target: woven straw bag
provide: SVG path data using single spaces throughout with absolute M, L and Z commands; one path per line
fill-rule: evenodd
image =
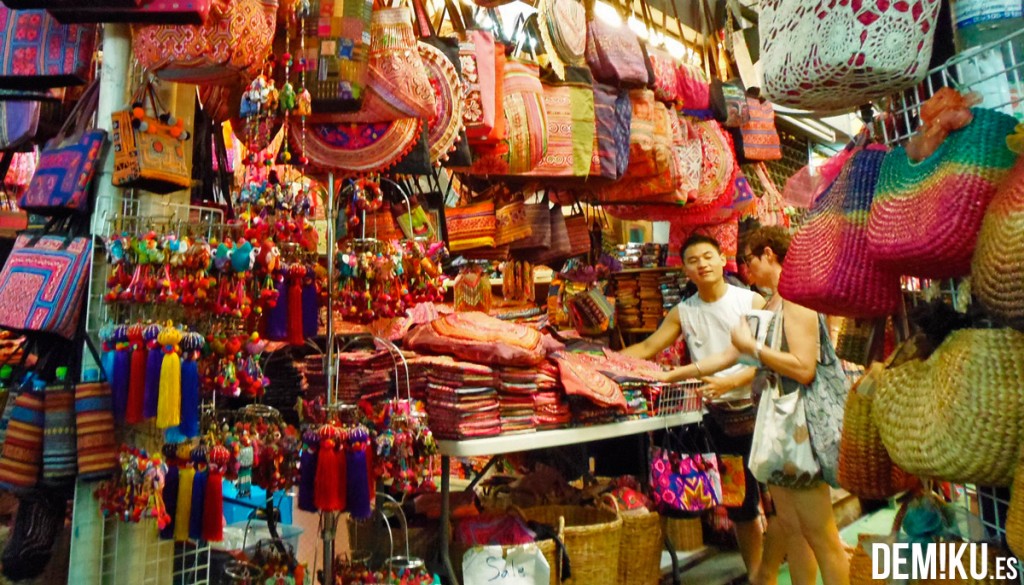
M 523 512 L 527 519 L 552 526 L 559 526 L 564 522 L 563 542 L 569 557 L 572 571 L 572 578 L 563 582 L 564 585 L 619 585 L 619 552 L 621 543 L 623 519 L 617 514 L 607 510 L 577 506 L 552 506 L 527 507 Z
M 873 391 L 883 367 L 877 363 L 854 387 L 849 393 L 845 409 L 839 460 L 839 481 L 842 487 L 857 497 L 871 499 L 886 499 L 917 484 L 917 480 L 894 464 L 883 444 L 879 432 L 872 419 Z
M 805 223 L 794 238 L 784 264 L 778 291 L 784 298 L 822 313 L 859 318 L 874 318 L 894 313 L 901 301 L 899 276 L 882 269 L 867 252 L 867 214 L 875 194 L 875 184 L 885 151 L 869 148 L 856 152 L 846 164 L 835 182 L 814 204 Z
M 660 564 L 661 552 L 664 547 L 664 542 L 660 515 L 645 508 L 621 512 L 614 496 L 608 492 L 601 503 L 611 502 L 613 511 L 622 517 L 622 531 L 619 549 L 618 585 L 655 585 L 659 583 L 661 575 Z M 575 565 L 572 572 L 575 576 Z
M 1024 159 L 1021 159 L 1001 185 L 987 211 L 979 234 L 972 265 L 972 291 L 992 316 L 1003 320 L 1012 327 L 1024 330 Z
M 1024 555 L 1024 497 L 1016 493 L 1023 490 L 1018 489 L 1011 494 L 1011 499 L 1006 522 L 1006 535 L 1007 543 L 1012 552 L 1019 557 Z M 1019 464 L 1014 479 L 1015 486 L 1024 486 L 1024 464 Z M 1012 496 L 1016 494 L 1017 498 Z
M 1008 486 L 1012 481 L 1024 431 L 1024 334 L 1010 329 L 971 329 L 954 331 L 926 361 L 913 361 L 884 372 L 875 391 L 872 416 L 883 442 L 893 461 L 908 472 L 922 477 L 990 486 Z
M 1006 145 L 1005 138 L 1014 131 L 1016 120 L 1011 116 L 989 109 L 973 108 L 974 120 L 963 129 L 952 132 L 931 156 L 918 163 L 912 162 L 904 148 L 898 147 L 887 155 L 881 169 L 868 223 L 869 251 L 879 263 L 904 274 L 926 278 L 949 278 L 967 275 L 984 214 L 998 187 L 1016 161 L 1016 155 Z
M 775 104 L 811 110 L 836 110 L 857 106 L 914 86 L 924 79 L 931 56 L 935 26 L 941 4 L 940 0 L 916 0 L 912 2 L 840 2 L 825 0 L 762 0 L 759 23 L 761 63 L 763 67 L 763 95 Z

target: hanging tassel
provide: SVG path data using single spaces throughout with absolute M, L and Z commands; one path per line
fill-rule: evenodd
M 202 540 L 204 512 L 205 512 L 205 499 L 208 475 L 207 471 L 204 469 L 196 472 L 194 479 L 192 493 L 192 503 L 190 511 L 188 535 L 191 540 Z
M 370 480 L 369 460 L 367 453 L 370 448 L 369 434 L 365 428 L 357 427 L 350 432 L 347 456 L 348 491 L 347 495 L 348 511 L 354 519 L 361 520 L 369 518 L 372 512 L 370 494 L 371 489 Z
M 178 345 L 183 335 L 169 322 L 157 338 L 163 353 L 163 360 L 161 364 L 160 373 L 157 415 L 157 427 L 162 429 L 176 426 L 180 424 L 181 404 L 181 365 L 178 353 Z
M 218 542 L 223 540 L 223 474 L 212 466 L 208 472 L 205 494 L 204 509 L 202 519 L 202 539 L 209 542 Z
M 115 347 L 114 374 L 111 381 L 111 390 L 112 406 L 115 417 L 118 421 L 124 421 L 126 413 L 130 379 L 130 369 L 131 355 L 127 332 L 127 326 L 121 325 L 115 331 Z
M 302 265 L 294 264 L 289 269 L 289 284 L 287 297 L 288 321 L 287 340 L 290 345 L 301 346 L 306 342 L 303 333 L 303 304 L 302 281 L 306 270 Z
M 173 464 L 169 464 L 166 476 L 162 495 L 166 508 L 166 512 L 171 520 L 159 533 L 160 538 L 165 539 L 171 539 L 174 537 L 175 517 L 178 502 L 179 480 L 179 470 L 177 466 Z
M 190 518 L 191 514 L 193 485 L 196 473 L 193 467 L 187 467 L 179 471 L 179 485 L 177 497 L 177 503 L 173 521 L 174 527 L 173 535 L 175 541 L 183 542 L 188 540 Z
M 307 277 L 302 289 L 302 312 L 303 334 L 305 338 L 315 338 L 319 332 L 319 294 L 316 283 L 315 275 L 312 269 L 307 269 Z
M 275 306 L 269 310 L 267 317 L 265 335 L 267 339 L 274 341 L 284 341 L 288 339 L 288 288 L 286 285 L 286 279 L 282 277 L 277 284 L 278 298 Z
M 341 503 L 342 510 L 347 510 L 348 494 L 348 477 L 347 472 L 348 462 L 347 453 L 350 449 L 347 448 L 347 443 L 346 436 L 343 434 L 339 440 L 338 458 L 337 462 L 338 486 L 338 498 Z
M 317 509 L 321 511 L 342 511 L 345 507 L 339 496 L 341 492 L 338 474 L 339 468 L 338 460 L 339 452 L 337 447 L 340 440 L 340 430 L 332 425 L 322 425 L 320 432 L 320 447 L 317 454 L 317 469 L 315 479 L 316 486 L 314 500 Z
M 147 346 L 148 353 L 145 373 L 146 374 L 143 413 L 146 419 L 156 417 L 158 409 L 159 385 L 163 355 L 157 340 L 162 328 L 159 324 L 150 324 L 143 330 L 143 337 Z
M 114 370 L 114 363 L 116 358 L 115 343 L 113 339 L 116 327 L 108 323 L 102 327 L 99 333 L 102 345 L 102 350 L 101 363 L 106 380 L 109 382 L 113 380 Z
M 202 335 L 194 331 L 190 331 L 183 336 L 180 345 L 182 353 L 180 387 L 181 385 L 181 408 L 179 428 L 180 433 L 190 439 L 199 435 L 200 401 L 200 386 L 198 364 L 198 353 L 203 347 L 205 340 Z
M 317 433 L 308 429 L 303 435 L 305 446 L 300 453 L 300 477 L 298 489 L 298 509 L 308 512 L 318 512 L 315 502 L 315 494 L 317 463 L 317 454 L 315 450 L 319 441 Z
M 144 420 L 144 408 L 145 380 L 147 352 L 143 336 L 144 324 L 137 323 L 128 328 L 128 339 L 131 347 L 130 376 L 125 419 L 128 424 L 138 424 Z

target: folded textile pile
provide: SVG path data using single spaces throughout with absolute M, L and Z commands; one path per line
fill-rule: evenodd
M 660 275 L 658 283 L 662 299 L 662 307 L 665 312 L 673 309 L 682 299 L 682 295 L 687 282 L 685 275 L 681 272 L 671 272 Z
M 486 366 L 468 362 L 462 362 L 446 357 L 435 357 L 425 360 L 428 380 L 427 391 L 427 414 L 432 433 L 438 438 L 463 439 L 497 435 L 502 431 L 497 388 L 497 380 L 494 370 Z
M 595 407 L 609 410 L 614 417 L 615 411 L 625 412 L 627 406 L 625 398 L 619 385 L 596 369 L 590 360 L 582 354 L 567 352 L 559 352 L 552 356 L 558 367 L 561 381 L 567 395 L 571 397 L 582 397 L 593 403 Z
M 548 359 L 537 367 L 536 382 L 538 389 L 534 397 L 534 406 L 537 430 L 548 430 L 564 427 L 572 421 L 572 414 L 561 382 L 557 364 Z
M 641 273 L 638 279 L 639 289 L 638 293 L 640 304 L 641 327 L 645 329 L 656 329 L 660 323 L 663 316 L 663 299 L 660 287 L 661 274 L 655 272 Z
M 642 322 L 639 278 L 635 275 L 618 275 L 616 279 L 616 320 L 619 327 L 623 329 L 632 329 L 639 328 Z
M 324 356 L 319 354 L 307 356 L 299 365 L 300 372 L 304 377 L 306 382 L 305 399 L 310 399 L 327 396 L 327 385 L 324 367 Z
M 489 365 L 532 366 L 541 363 L 548 353 L 562 349 L 562 345 L 531 327 L 505 322 L 481 312 L 463 312 L 447 315 L 413 329 L 406 339 L 406 346 L 414 351 L 448 355 L 461 359 Z
M 619 384 L 626 401 L 626 414 L 628 419 L 635 419 L 646 418 L 653 415 L 649 406 L 648 396 L 653 385 L 651 383 L 640 381 L 632 381 Z
M 395 370 L 394 359 L 388 351 L 364 351 L 342 352 L 336 354 L 338 361 L 337 383 L 338 387 L 338 400 L 351 404 L 363 399 L 374 402 L 391 398 L 394 388 L 392 380 Z M 400 378 L 404 383 L 404 370 L 400 374 Z
M 535 403 L 535 396 L 538 391 L 537 379 L 539 374 L 536 368 L 503 367 L 498 370 L 498 395 L 499 399 L 502 433 L 529 432 L 536 430 Z

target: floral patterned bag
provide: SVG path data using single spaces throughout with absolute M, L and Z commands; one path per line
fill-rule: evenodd
M 663 447 L 653 447 L 651 451 L 650 464 L 650 490 L 657 510 L 661 513 L 681 512 L 688 513 L 699 513 L 718 504 L 712 481 L 707 472 L 707 465 L 702 455 L 698 454 L 688 455 Z

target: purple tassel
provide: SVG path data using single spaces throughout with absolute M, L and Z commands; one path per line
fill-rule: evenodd
M 303 333 L 305 338 L 315 338 L 319 330 L 319 296 L 315 282 L 315 280 L 308 280 L 304 285 L 302 291 L 302 313 Z M 312 273 L 312 268 L 308 270 Z
M 200 409 L 199 390 L 199 374 L 197 361 L 193 359 L 186 359 L 181 362 L 181 412 L 179 426 L 180 433 L 189 439 L 199 435 L 199 413 Z
M 189 522 L 189 538 L 197 541 L 202 539 L 206 488 L 208 471 L 204 469 L 196 472 L 193 484 L 192 494 L 192 498 Z
M 127 405 L 130 381 L 130 374 L 131 352 L 127 343 L 124 344 L 118 343 L 119 349 L 115 352 L 114 367 L 114 374 L 111 386 L 113 409 L 115 417 L 118 421 L 124 421 L 127 409 Z
M 275 341 L 283 341 L 287 340 L 288 334 L 288 296 L 287 292 L 286 279 L 282 278 L 277 286 L 278 298 L 275 306 L 269 310 L 266 327 L 266 336 L 268 340 Z
M 368 467 L 365 448 L 350 446 L 346 453 L 347 461 L 347 510 L 356 520 L 364 520 L 370 517 L 371 513 L 368 472 Z
M 163 493 L 163 498 L 167 512 L 171 520 L 160 532 L 160 538 L 168 540 L 173 539 L 174 531 L 174 520 L 177 507 L 177 497 L 179 486 L 179 472 L 178 467 L 174 465 L 169 465 L 165 479 L 165 483 Z
M 149 350 L 147 357 L 143 416 L 148 419 L 156 416 L 158 407 L 160 375 L 164 356 L 156 339 L 162 329 L 160 325 L 152 324 L 145 328 L 143 336 Z
M 314 502 L 315 481 L 317 465 L 317 453 L 309 449 L 303 449 L 300 456 L 300 480 L 298 488 L 298 509 L 308 512 L 318 512 Z

